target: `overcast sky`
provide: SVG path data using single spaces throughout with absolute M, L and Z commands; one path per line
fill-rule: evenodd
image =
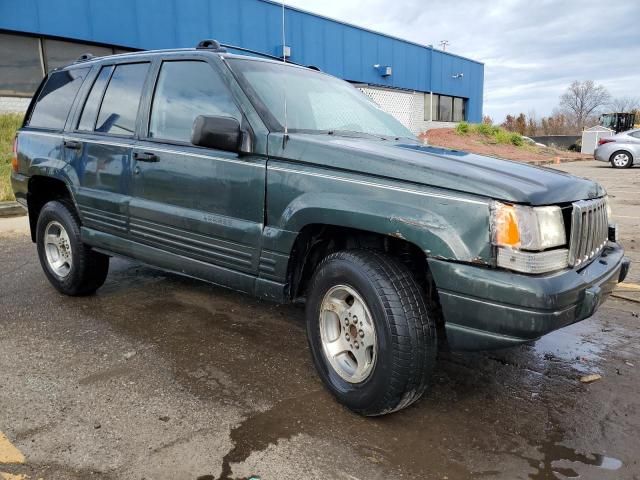
M 495 122 L 501 122 L 506 114 L 535 111 L 538 117 L 549 115 L 558 102 L 558 98 L 572 81 L 591 79 L 605 86 L 613 97 L 626 96 L 640 97 L 640 0 L 611 0 L 607 2 L 586 0 L 495 0 L 491 2 L 478 0 L 284 0 L 287 4 L 343 21 L 423 44 L 437 46 L 443 38 L 450 42 L 447 50 L 485 63 L 485 84 L 484 113 L 490 115 Z

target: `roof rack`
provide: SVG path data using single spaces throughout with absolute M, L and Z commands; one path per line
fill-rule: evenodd
M 95 57 L 93 54 L 89 53 L 84 53 L 73 62 L 74 64 L 89 61 L 95 58 Z
M 204 49 L 211 50 L 215 52 L 224 53 L 226 52 L 226 48 L 223 47 L 217 40 L 211 39 L 206 39 L 201 41 L 197 44 L 196 49 Z
M 227 49 L 240 51 L 282 62 L 282 57 L 277 56 L 246 48 L 222 43 L 221 43 L 216 40 L 208 39 L 200 41 L 196 48 L 199 49 L 206 49 L 221 53 L 225 53 Z M 298 66 L 301 66 L 320 71 L 317 67 L 303 65 L 287 60 L 286 63 Z

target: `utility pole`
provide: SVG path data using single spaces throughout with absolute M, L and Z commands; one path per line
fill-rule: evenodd
M 443 51 L 446 51 L 446 47 L 448 46 L 450 42 L 447 40 L 441 40 L 439 43 L 440 46 Z

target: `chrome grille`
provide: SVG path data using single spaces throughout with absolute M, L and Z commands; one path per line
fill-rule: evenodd
M 606 197 L 594 200 L 586 200 L 578 201 L 573 203 L 570 237 L 569 260 L 569 266 L 578 267 L 585 264 L 598 255 L 607 243 L 608 235 L 608 221 L 607 202 Z

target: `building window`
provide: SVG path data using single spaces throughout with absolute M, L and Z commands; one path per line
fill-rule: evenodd
M 46 72 L 50 72 L 56 68 L 68 65 L 72 63 L 85 53 L 90 53 L 97 57 L 132 51 L 127 49 L 105 46 L 99 46 L 76 42 L 57 40 L 46 38 L 15 34 L 0 33 L 0 96 L 19 97 L 31 97 L 36 91 Z
M 40 55 L 39 39 L 30 37 L 6 34 L 0 34 L 0 96 L 30 97 L 35 93 L 43 77 L 43 73 Z
M 458 122 L 466 120 L 466 113 L 467 99 L 463 98 L 436 94 L 431 95 L 427 93 L 425 96 L 425 121 L 431 120 L 442 122 Z M 429 107 L 432 98 L 431 110 Z
M 73 42 L 48 39 L 43 39 L 43 48 L 46 67 L 46 71 L 49 72 L 53 69 L 71 64 L 83 54 L 90 53 L 97 57 L 109 55 L 113 54 L 113 49 L 109 48 L 96 46 Z

